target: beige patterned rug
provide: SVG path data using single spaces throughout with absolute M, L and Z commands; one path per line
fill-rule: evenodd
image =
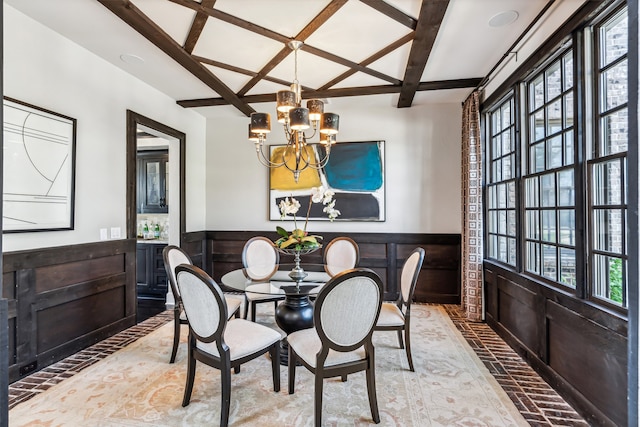
M 191 404 L 185 408 L 181 406 L 186 370 L 186 343 L 187 328 L 183 327 L 182 340 L 175 365 L 168 363 L 171 348 L 173 324 L 169 323 L 156 331 L 11 410 L 9 414 L 10 426 L 199 426 L 219 425 L 220 389 L 218 371 L 198 362 Z M 412 341 L 415 372 L 409 372 L 405 351 L 399 349 L 395 332 L 375 332 L 377 393 L 382 426 L 524 426 L 528 425 L 503 391 L 465 341 L 441 307 L 428 305 L 413 305 L 412 310 Z M 281 392 L 273 392 L 269 358 L 265 356 L 243 365 L 240 374 L 232 374 L 230 426 L 313 426 L 313 377 L 306 369 L 298 366 L 295 395 L 288 395 L 286 366 L 281 369 Z M 333 426 L 358 426 L 372 424 L 363 373 L 355 373 L 344 383 L 337 379 L 325 380 L 323 424 Z M 258 320 L 273 327 L 269 311 L 258 312 Z M 262 304 L 263 310 L 273 310 L 271 304 Z

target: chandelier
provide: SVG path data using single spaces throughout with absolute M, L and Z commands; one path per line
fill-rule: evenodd
M 294 179 L 297 184 L 301 172 L 307 168 L 320 169 L 326 165 L 329 159 L 331 147 L 335 142 L 335 136 L 338 132 L 339 122 L 339 115 L 332 113 L 324 112 L 324 103 L 318 99 L 311 99 L 306 102 L 306 108 L 302 106 L 301 88 L 297 76 L 297 54 L 303 43 L 295 40 L 289 42 L 288 46 L 294 51 L 295 70 L 294 79 L 289 90 L 278 91 L 276 98 L 277 121 L 283 125 L 287 143 L 285 148 L 277 152 L 277 156 L 270 158 L 264 154 L 263 149 L 267 133 L 271 132 L 271 119 L 268 113 L 255 112 L 250 115 L 249 140 L 254 141 L 258 160 L 265 166 L 271 168 L 285 167 L 293 173 Z M 308 145 L 310 141 L 319 132 L 319 143 L 325 147 L 325 154 L 316 159 L 312 149 Z M 309 128 L 313 129 L 311 136 L 306 133 Z

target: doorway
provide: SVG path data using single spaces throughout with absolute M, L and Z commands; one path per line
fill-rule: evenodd
M 137 321 L 141 321 L 166 309 L 166 305 L 173 305 L 173 297 L 169 288 L 162 260 L 162 251 L 167 244 L 181 245 L 182 235 L 185 231 L 185 134 L 153 120 L 128 110 L 127 115 L 127 214 L 126 229 L 127 239 L 136 239 L 136 281 Z M 141 159 L 153 152 L 158 153 L 163 152 L 167 154 L 161 168 L 155 169 L 156 173 L 162 170 L 163 180 L 161 209 L 150 209 L 145 205 L 148 200 L 140 200 L 139 175 L 148 171 L 143 166 L 148 164 L 157 167 L 156 162 L 150 163 Z M 139 234 L 145 234 L 139 225 L 147 224 L 159 225 L 157 240 L 152 230 L 146 232 L 145 239 Z

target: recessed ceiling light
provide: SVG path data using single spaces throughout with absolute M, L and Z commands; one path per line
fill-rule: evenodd
M 516 11 L 511 10 L 503 12 L 497 14 L 491 18 L 488 22 L 489 26 L 497 28 L 498 27 L 502 27 L 510 24 L 514 22 L 518 19 L 519 15 Z
M 136 65 L 134 64 L 140 64 L 144 63 L 144 59 L 142 57 L 132 54 L 122 54 L 121 53 L 120 58 L 124 63 Z

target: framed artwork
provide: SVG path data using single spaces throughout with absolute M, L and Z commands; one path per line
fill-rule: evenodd
M 74 229 L 74 204 L 76 119 L 46 110 L 5 96 L 3 102 L 3 232 L 23 232 L 65 230 Z
M 320 171 L 309 167 L 301 172 L 298 183 L 295 182 L 292 172 L 284 167 L 269 169 L 269 220 L 282 220 L 278 205 L 285 197 L 295 197 L 300 203 L 300 217 L 304 217 L 310 203 L 311 189 L 322 185 L 335 193 L 335 207 L 342 213 L 334 221 L 385 221 L 385 178 L 384 141 L 368 141 L 364 142 L 339 142 L 332 146 L 328 163 Z M 329 221 L 321 203 L 312 204 L 309 220 Z M 325 147 L 319 144 L 309 144 L 305 148 L 313 161 L 324 157 Z M 271 145 L 270 154 L 272 160 L 280 158 L 285 145 Z M 286 220 L 294 220 L 291 216 Z

